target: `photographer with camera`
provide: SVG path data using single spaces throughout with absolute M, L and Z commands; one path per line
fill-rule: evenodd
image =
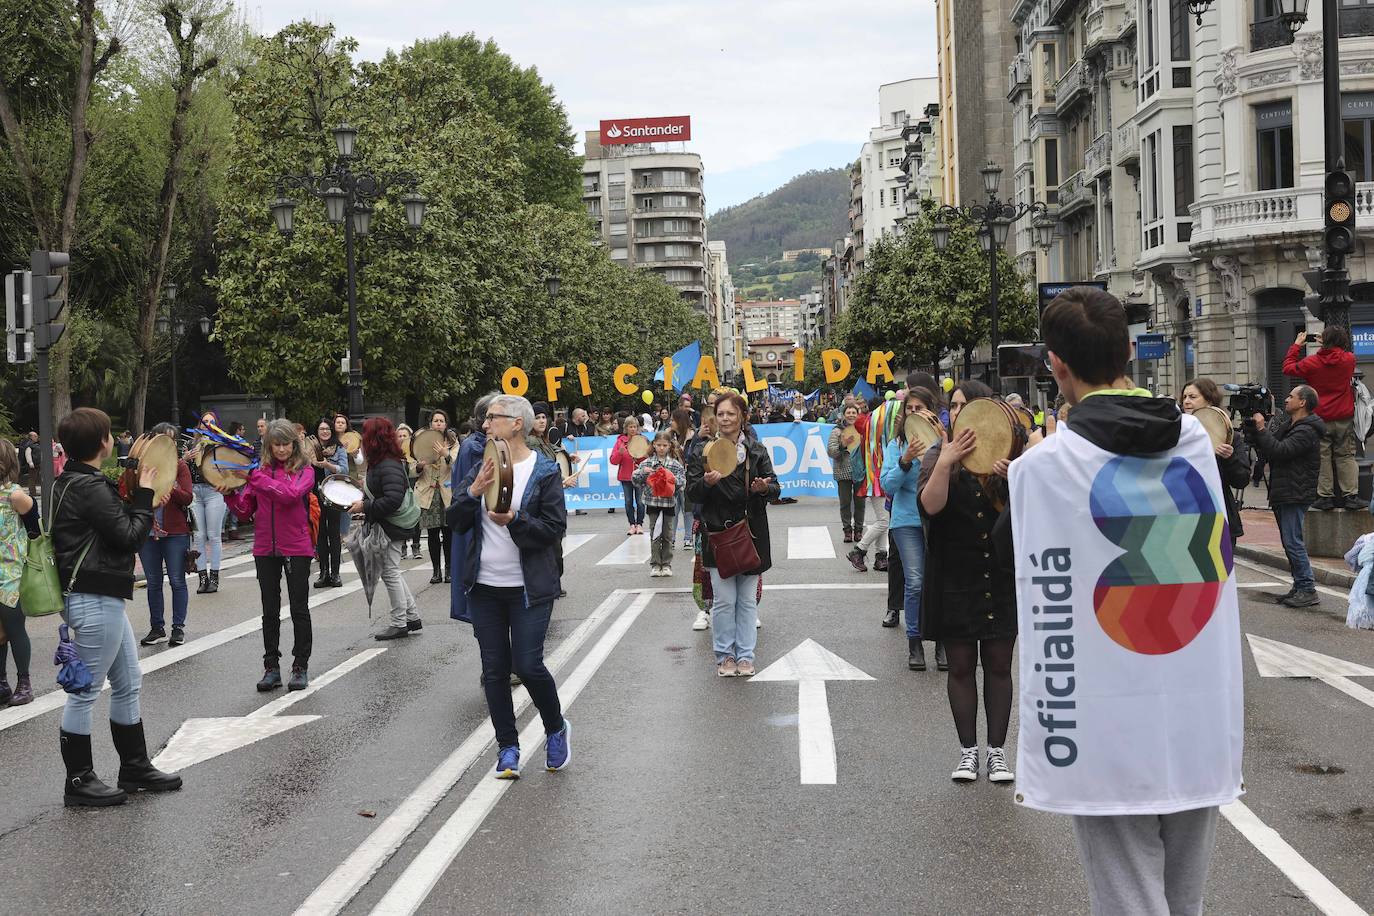
M 1314 413 L 1319 403 L 1318 393 L 1309 385 L 1298 385 L 1293 388 L 1284 402 L 1285 418 L 1268 427 L 1263 413 L 1255 413 L 1245 425 L 1245 435 L 1259 454 L 1267 459 L 1270 465 L 1270 501 L 1293 579 L 1293 588 L 1279 600 L 1280 604 L 1295 608 L 1315 606 L 1319 603 L 1311 566 L 1304 540 L 1303 520 L 1316 495 L 1319 463 L 1321 459 L 1321 443 L 1326 432 L 1325 422 Z
M 1320 442 L 1320 466 L 1314 507 L 1320 510 L 1341 509 L 1365 509 L 1368 505 L 1358 498 L 1358 471 L 1355 457 L 1353 377 L 1356 365 L 1348 329 L 1335 325 L 1327 325 L 1320 336 L 1321 348 L 1314 354 L 1304 357 L 1303 349 L 1313 336 L 1305 332 L 1300 333 L 1284 359 L 1283 375 L 1301 379 L 1317 391 L 1318 403 L 1315 413 L 1323 421 L 1326 431 Z M 1336 464 L 1334 477 L 1341 494 L 1340 500 L 1334 496 L 1332 462 L 1333 454 Z

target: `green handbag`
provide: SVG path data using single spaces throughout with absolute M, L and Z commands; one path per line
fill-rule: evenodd
M 386 522 L 402 530 L 409 530 L 418 524 L 421 511 L 415 498 L 413 488 L 407 488 L 406 492 L 401 505 L 396 511 L 385 519 Z M 373 498 L 364 480 L 364 491 L 369 499 Z
M 64 606 L 64 597 L 67 591 L 62 588 L 58 572 L 50 529 L 40 521 L 40 536 L 29 540 L 27 553 L 19 587 L 21 607 L 25 616 L 34 617 L 47 616 L 61 611 Z M 72 573 L 73 582 L 95 538 L 94 532 L 82 549 Z M 70 487 L 70 482 L 55 503 L 52 518 L 56 517 L 62 498 Z

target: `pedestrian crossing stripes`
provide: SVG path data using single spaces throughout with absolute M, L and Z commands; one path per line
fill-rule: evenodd
M 789 559 L 833 559 L 837 556 L 829 529 L 823 526 L 794 526 L 788 528 L 787 555 Z
M 565 536 L 563 543 L 563 556 L 566 557 L 580 547 L 595 539 L 596 534 L 569 534 Z
M 649 561 L 651 553 L 651 538 L 646 534 L 625 537 L 612 551 L 597 562 L 597 566 L 636 565 L 643 565 Z

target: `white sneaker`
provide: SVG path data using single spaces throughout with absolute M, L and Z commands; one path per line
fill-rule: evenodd
M 651 566 L 651 570 L 649 574 L 650 578 L 658 578 L 660 575 L 660 567 L 656 566 Z
M 660 568 L 661 570 L 661 575 L 664 577 L 673 577 L 673 572 L 671 566 L 664 566 Z
M 1015 777 L 1013 772 L 1009 767 L 1007 763 L 1004 749 L 1000 747 L 987 747 L 987 754 L 986 765 L 988 781 L 995 783 L 1005 783 L 1014 781 Z
M 763 626 L 762 622 L 761 617 L 756 615 L 756 630 Z
M 695 631 L 704 631 L 708 629 L 710 625 L 710 617 L 706 610 L 700 610 L 691 628 Z
M 962 748 L 959 763 L 951 775 L 952 780 L 962 782 L 969 782 L 976 781 L 978 777 L 979 761 L 979 751 L 976 746 Z

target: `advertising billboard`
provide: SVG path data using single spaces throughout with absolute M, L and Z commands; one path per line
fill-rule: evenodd
M 610 119 L 600 121 L 600 142 L 602 146 L 691 140 L 690 116 L 663 117 Z

